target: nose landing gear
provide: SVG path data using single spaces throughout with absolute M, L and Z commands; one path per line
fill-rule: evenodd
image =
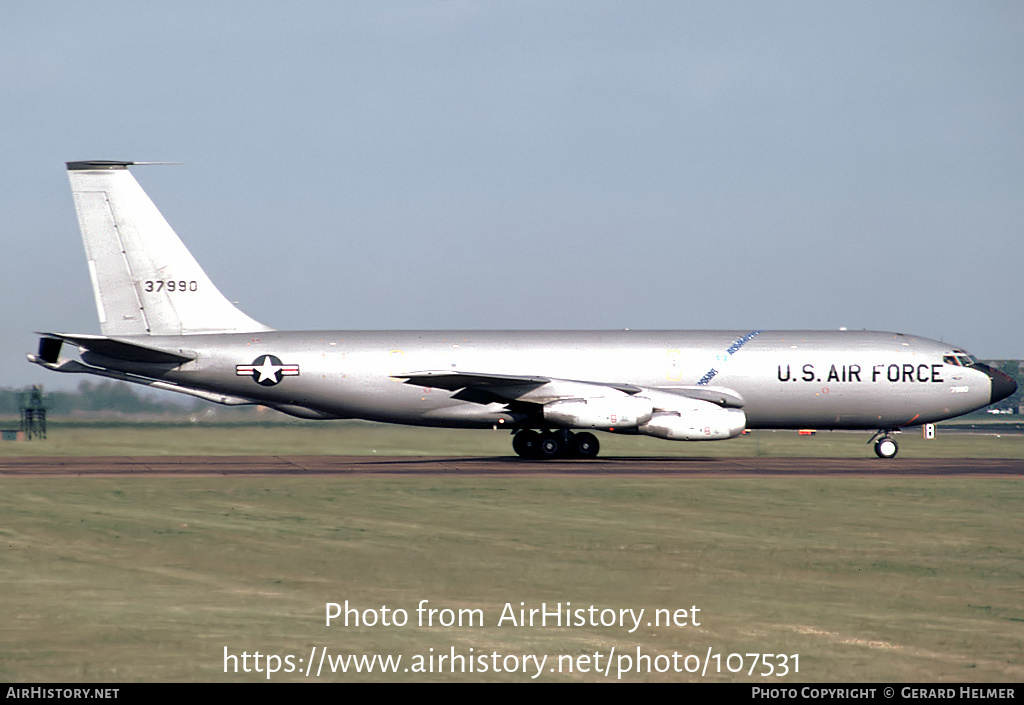
M 888 459 L 894 458 L 898 452 L 898 445 L 891 435 L 892 431 L 884 430 L 875 434 L 869 442 L 875 440 L 874 451 L 879 458 Z

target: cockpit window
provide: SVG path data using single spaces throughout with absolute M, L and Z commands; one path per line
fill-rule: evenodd
M 978 359 L 972 355 L 961 350 L 954 350 L 952 354 L 943 355 L 943 363 L 951 365 L 968 367 L 973 366 L 979 363 Z

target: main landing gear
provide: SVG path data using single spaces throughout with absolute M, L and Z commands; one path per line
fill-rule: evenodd
M 591 459 L 598 455 L 600 446 L 597 437 L 589 432 L 573 433 L 568 430 L 560 430 L 540 432 L 527 428 L 516 433 L 513 439 L 513 448 L 519 456 L 525 458 L 546 460 L 560 458 Z
M 891 435 L 892 431 L 884 430 L 875 434 L 869 442 L 875 440 L 874 451 L 879 458 L 888 459 L 894 458 L 898 452 L 898 445 Z

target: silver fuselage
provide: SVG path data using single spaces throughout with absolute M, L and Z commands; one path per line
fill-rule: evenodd
M 702 386 L 727 388 L 741 397 L 747 428 L 890 429 L 939 421 L 989 405 L 993 383 L 983 370 L 943 362 L 950 345 L 910 335 L 861 331 L 334 331 L 122 337 L 128 341 L 196 356 L 181 366 L 131 363 L 83 351 L 83 359 L 89 364 L 264 404 L 310 418 L 355 418 L 403 424 L 470 428 L 531 425 L 527 417 L 499 402 L 462 401 L 454 391 L 410 384 L 400 377 L 421 370 L 535 375 L 594 383 L 663 389 Z M 238 371 L 270 354 L 284 365 L 297 366 L 296 373 L 268 387 L 258 384 L 254 375 Z

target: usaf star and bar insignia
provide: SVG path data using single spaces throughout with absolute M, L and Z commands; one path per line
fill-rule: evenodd
M 255 382 L 263 386 L 272 386 L 280 383 L 285 376 L 299 376 L 299 364 L 283 364 L 280 359 L 273 355 L 263 355 L 258 357 L 250 365 L 236 365 L 236 376 L 251 376 Z

